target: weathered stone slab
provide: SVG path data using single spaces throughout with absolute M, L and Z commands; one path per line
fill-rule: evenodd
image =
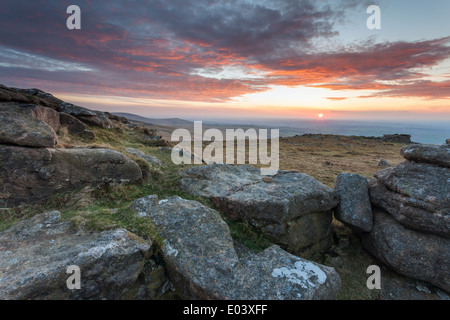
M 26 148 L 0 145 L 0 166 L 9 170 L 0 170 L 0 206 L 10 207 L 24 203 L 35 203 L 47 199 L 55 193 L 74 190 L 87 185 L 98 185 L 110 183 L 135 183 L 142 180 L 142 172 L 137 164 L 120 152 L 107 149 L 66 149 Z
M 289 254 L 277 246 L 273 246 L 258 254 L 252 254 L 240 259 L 235 251 L 229 228 L 216 211 L 195 201 L 190 201 L 175 197 L 160 201 L 155 206 L 155 195 L 137 200 L 133 205 L 141 216 L 146 216 L 155 225 L 163 239 L 162 255 L 171 281 L 178 291 L 187 299 L 282 300 L 334 299 L 340 287 L 340 279 L 334 269 L 317 264 Z
M 406 146 L 401 149 L 401 153 L 403 157 L 410 161 L 428 163 L 446 167 L 450 168 L 450 145 L 447 144 L 443 145 L 436 145 L 416 144 Z
M 73 229 L 69 222 L 60 221 L 60 212 L 52 211 L 21 222 L 9 229 L 0 233 L 0 299 L 4 300 L 33 299 L 55 299 L 59 300 L 68 299 L 120 299 L 127 288 L 137 279 L 146 259 L 150 255 L 151 242 L 143 240 L 123 229 L 86 233 Z M 67 280 L 72 275 L 67 273 L 68 266 L 78 266 L 80 271 L 80 290 L 69 290 L 67 286 Z
M 262 177 L 259 169 L 248 165 L 237 166 L 212 164 L 204 166 L 194 167 L 186 171 L 184 177 L 181 181 L 181 188 L 188 193 L 209 198 L 221 212 L 231 219 L 245 221 L 260 229 L 274 242 L 296 255 L 309 256 L 326 250 L 330 244 L 331 228 L 331 211 L 338 203 L 338 197 L 334 190 L 324 185 L 306 174 L 289 171 L 281 171 L 273 177 Z

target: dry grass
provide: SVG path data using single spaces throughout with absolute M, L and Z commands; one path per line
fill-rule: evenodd
M 383 168 L 378 166 L 381 159 L 387 160 L 391 165 L 395 165 L 404 161 L 404 159 L 400 154 L 400 150 L 403 145 L 396 143 L 391 143 L 359 137 L 350 137 L 330 135 L 316 135 L 312 136 L 299 136 L 280 139 L 280 169 L 287 170 L 293 170 L 309 174 L 321 182 L 333 188 L 336 177 L 342 172 L 356 173 L 368 177 L 373 177 L 374 173 Z
M 280 170 L 292 170 L 308 174 L 330 187 L 334 187 L 334 183 L 337 176 L 342 172 L 346 172 L 359 174 L 368 178 L 373 176 L 375 173 L 384 168 L 379 166 L 380 160 L 385 159 L 393 166 L 399 164 L 405 160 L 400 154 L 400 149 L 404 144 L 383 142 L 384 141 L 361 137 L 351 137 L 332 135 L 307 135 L 284 138 L 280 138 L 279 153 L 280 159 Z M 248 149 L 248 140 L 245 147 L 246 156 L 246 163 L 249 164 Z M 223 156 L 223 160 L 225 163 L 226 147 L 224 142 Z M 261 167 L 269 167 L 266 165 L 262 165 L 259 163 L 254 166 Z M 270 141 L 267 148 L 270 154 L 271 147 Z M 204 142 L 203 148 L 209 145 L 209 142 Z M 238 148 L 235 141 L 235 153 Z M 235 163 L 237 163 L 237 156 L 235 155 Z

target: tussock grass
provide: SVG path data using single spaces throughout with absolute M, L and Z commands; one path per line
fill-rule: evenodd
M 233 221 L 228 220 L 224 218 L 230 228 L 232 238 L 236 241 L 242 244 L 251 250 L 257 253 L 261 252 L 273 245 L 267 237 L 257 230 L 247 222 Z

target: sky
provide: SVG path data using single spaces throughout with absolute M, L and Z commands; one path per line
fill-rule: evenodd
M 58 1 L 0 0 L 0 84 L 23 88 L 39 88 L 67 101 L 96 110 L 133 113 L 155 118 L 176 117 L 194 120 L 211 119 L 281 118 L 296 119 L 317 118 L 319 114 L 325 119 L 450 121 L 450 1 L 446 0 L 259 0 L 134 0 L 124 1 L 82 0 Z M 68 5 L 78 5 L 81 10 L 81 30 L 69 30 L 66 25 Z M 370 4 L 381 8 L 381 30 L 370 30 L 366 24 Z

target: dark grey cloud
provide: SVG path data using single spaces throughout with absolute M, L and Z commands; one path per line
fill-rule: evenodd
M 356 89 L 381 88 L 377 80 L 407 80 L 420 79 L 423 75 L 417 69 L 433 66 L 449 57 L 448 38 L 411 43 L 368 43 L 330 52 L 317 52 L 313 41 L 329 39 L 337 35 L 336 22 L 345 19 L 346 14 L 364 9 L 368 1 L 346 0 L 335 1 L 323 0 L 228 0 L 180 0 L 74 1 L 17 0 L 2 3 L 0 10 L 0 82 L 12 82 L 17 86 L 44 85 L 43 89 L 69 92 L 130 94 L 155 98 L 168 98 L 194 100 L 223 101 L 238 95 L 267 89 L 271 85 L 320 85 L 335 89 L 352 87 Z M 265 75 L 260 77 L 221 78 L 205 77 L 201 70 L 211 73 L 219 73 L 226 66 L 238 66 L 245 72 L 258 71 Z M 66 8 L 72 4 L 80 5 L 82 13 L 82 30 L 69 31 L 65 25 L 67 17 Z

